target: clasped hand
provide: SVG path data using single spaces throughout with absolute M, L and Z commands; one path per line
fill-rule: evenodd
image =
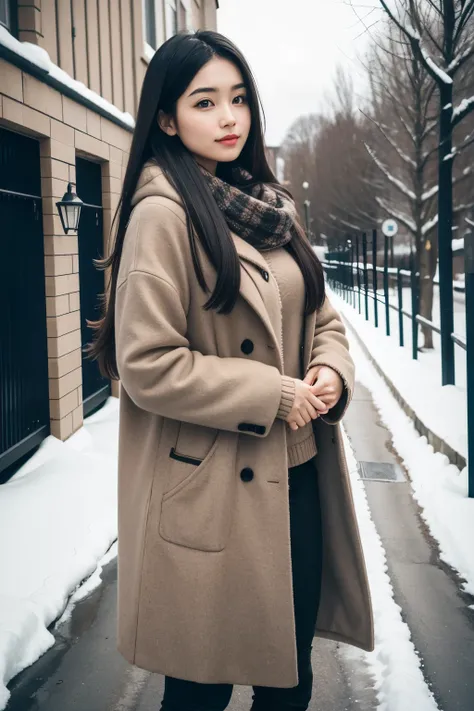
M 344 385 L 341 376 L 329 366 L 313 366 L 308 372 L 303 380 L 295 379 L 295 398 L 293 408 L 286 419 L 292 431 L 302 427 L 320 415 L 325 414 L 336 405 L 342 394 Z

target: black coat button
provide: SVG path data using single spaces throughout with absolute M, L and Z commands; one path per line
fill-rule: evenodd
M 254 473 L 252 469 L 248 467 L 246 467 L 241 471 L 240 476 L 243 482 L 250 482 L 254 477 Z
M 241 349 L 244 354 L 248 355 L 252 353 L 254 349 L 254 345 L 252 341 L 250 339 L 246 339 L 242 342 L 241 347 Z
M 265 281 L 268 282 L 269 280 L 269 275 L 268 271 L 264 270 L 262 270 L 261 273 L 262 276 Z

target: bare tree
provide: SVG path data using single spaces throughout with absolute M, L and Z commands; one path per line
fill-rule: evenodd
M 438 159 L 438 223 L 442 348 L 442 384 L 454 384 L 454 344 L 451 337 L 453 330 L 452 271 L 452 233 L 454 212 L 453 199 L 453 163 L 459 149 L 468 145 L 474 140 L 471 136 L 466 137 L 457 148 L 453 151 L 453 137 L 455 130 L 474 109 L 474 95 L 458 96 L 458 104 L 454 106 L 456 83 L 466 65 L 474 56 L 474 38 L 472 32 L 472 20 L 474 12 L 474 0 L 400 0 L 394 5 L 386 0 L 380 0 L 381 6 L 409 43 L 413 55 L 425 69 L 437 85 L 439 99 L 438 118 L 439 136 Z
M 285 159 L 285 174 L 291 185 L 292 191 L 300 206 L 306 197 L 310 198 L 313 232 L 318 238 L 322 233 L 330 246 L 335 244 L 342 234 L 372 228 L 377 217 L 377 208 L 372 190 L 367 180 L 376 171 L 364 148 L 368 121 L 356 112 L 353 86 L 348 74 L 338 68 L 334 88 L 324 114 L 301 117 L 291 127 L 283 145 L 283 155 Z M 309 184 L 308 196 L 302 189 L 302 183 L 306 180 Z

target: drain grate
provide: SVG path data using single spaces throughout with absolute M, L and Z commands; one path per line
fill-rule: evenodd
M 403 471 L 398 465 L 391 463 L 387 463 L 363 461 L 359 461 L 359 467 L 360 477 L 365 480 L 391 482 L 394 483 L 406 481 Z

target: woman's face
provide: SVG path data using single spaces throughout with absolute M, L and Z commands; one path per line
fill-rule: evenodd
M 251 126 L 251 113 L 247 101 L 247 93 L 240 70 L 231 61 L 215 56 L 198 72 L 177 103 L 176 120 L 159 112 L 159 126 L 169 135 L 178 135 L 183 143 L 203 167 L 215 175 L 217 163 L 234 161 L 239 156 L 246 142 Z M 226 143 L 221 140 L 228 135 L 238 136 L 236 140 Z

